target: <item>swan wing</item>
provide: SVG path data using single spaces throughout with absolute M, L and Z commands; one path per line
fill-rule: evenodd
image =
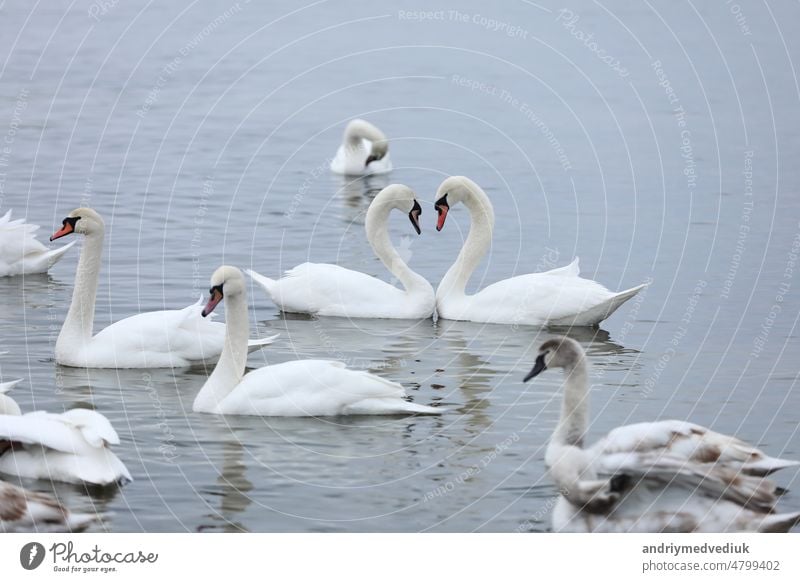
M 36 238 L 35 234 L 40 226 L 29 224 L 21 219 L 11 220 L 11 209 L 0 220 L 0 276 L 10 276 L 22 274 L 33 274 L 45 272 L 66 253 L 68 249 L 74 245 L 76 241 L 55 249 L 49 249 Z
M 346 316 L 352 312 L 364 317 L 381 316 L 377 314 L 392 313 L 407 302 L 405 294 L 402 290 L 373 276 L 331 264 L 305 263 L 292 269 L 276 282 L 273 299 L 281 310 L 289 312 Z
M 75 429 L 71 424 L 63 422 L 59 415 L 42 412 L 33 412 L 20 416 L 0 415 L 0 441 L 9 441 L 18 442 L 28 445 L 37 445 L 65 453 L 77 453 L 87 448 L 87 442 L 79 430 Z
M 613 295 L 606 287 L 594 281 L 575 276 L 568 276 L 566 271 L 554 276 L 548 273 L 529 274 L 509 278 L 490 285 L 469 298 L 470 302 L 469 312 L 481 321 L 504 323 L 518 323 L 541 324 L 573 316 L 590 309 Z
M 181 365 L 218 357 L 224 344 L 224 324 L 201 317 L 202 305 L 199 301 L 181 310 L 167 310 L 142 313 L 118 321 L 98 332 L 92 341 L 92 347 L 95 352 L 94 360 L 102 360 L 112 367 L 126 367 L 128 362 L 138 366 L 144 362 L 154 366 L 165 365 Z
M 717 463 L 735 466 L 749 474 L 762 476 L 783 468 L 800 464 L 795 461 L 788 461 L 771 457 L 760 450 L 737 438 L 715 432 L 707 428 L 688 422 L 676 420 L 665 420 L 656 422 L 638 423 L 617 428 L 609 432 L 607 436 L 591 448 L 594 452 L 605 454 L 629 452 L 650 453 L 667 453 L 697 463 Z
M 344 414 L 397 414 L 422 411 L 414 408 L 428 409 L 404 400 L 405 391 L 401 385 L 366 372 L 348 370 L 342 362 L 322 360 L 300 360 L 264 367 L 248 373 L 220 406 L 222 414 L 249 414 L 267 416 L 332 416 Z

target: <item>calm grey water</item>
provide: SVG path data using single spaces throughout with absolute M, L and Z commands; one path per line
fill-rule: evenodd
M 592 2 L 510 2 L 495 8 L 480 2 L 406 4 L 329 0 L 312 3 L 197 1 L 180 6 L 140 2 L 27 2 L 0 2 L 0 206 L 41 225 L 44 239 L 73 207 L 89 204 L 106 216 L 107 240 L 95 327 L 144 310 L 184 307 L 207 289 L 210 273 L 223 261 L 274 275 L 306 260 L 338 263 L 389 280 L 362 235 L 364 212 L 375 193 L 390 180 L 412 185 L 424 206 L 422 237 L 415 236 L 402 215 L 393 219 L 392 232 L 414 267 L 436 285 L 457 253 L 469 223 L 465 208 L 454 209 L 444 233 L 434 232 L 433 194 L 444 175 L 467 174 L 485 187 L 495 205 L 498 226 L 491 251 L 470 284 L 475 287 L 580 257 L 584 274 L 617 289 L 652 280 L 651 286 L 599 329 L 575 332 L 593 363 L 593 437 L 622 423 L 661 418 L 689 419 L 758 443 L 773 454 L 800 459 L 797 325 L 800 283 L 800 132 L 796 64 L 800 43 L 790 28 L 800 15 L 797 3 L 648 3 L 620 8 Z M 279 419 L 217 418 L 191 413 L 191 402 L 206 378 L 204 370 L 92 371 L 59 368 L 53 361 L 53 343 L 67 308 L 78 254 L 76 248 L 47 276 L 0 280 L 0 373 L 3 380 L 25 377 L 15 396 L 26 410 L 93 406 L 111 419 L 123 439 L 118 451 L 136 479 L 120 491 L 88 493 L 68 485 L 55 488 L 72 507 L 103 512 L 97 531 L 546 531 L 555 492 L 543 471 L 543 450 L 558 413 L 560 377 L 550 373 L 525 386 L 521 381 L 546 330 L 465 323 L 283 318 L 257 289 L 249 297 L 259 333 L 282 333 L 275 346 L 250 358 L 252 367 L 304 357 L 337 358 L 403 383 L 418 403 L 437 402 L 449 410 L 442 418 Z M 326 171 L 347 119 L 368 117 L 389 134 L 395 170 L 388 178 L 345 182 Z M 783 508 L 800 510 L 800 477 L 789 470 L 777 480 L 793 490 L 780 501 Z M 36 481 L 27 486 L 47 491 L 54 486 Z M 438 11 L 421 21 L 418 10 Z

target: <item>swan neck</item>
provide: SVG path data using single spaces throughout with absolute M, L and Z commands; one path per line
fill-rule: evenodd
M 384 134 L 376 127 L 369 123 L 362 120 L 358 120 L 350 123 L 347 127 L 345 132 L 344 141 L 351 146 L 361 146 L 361 140 L 366 139 L 372 142 L 381 141 L 386 139 Z
M 247 311 L 246 295 L 243 293 L 225 298 L 226 317 L 225 332 L 225 341 L 221 355 L 212 373 L 197 396 L 194 403 L 194 410 L 200 412 L 214 412 L 222 401 L 232 392 L 243 378 L 248 354 L 249 321 Z
M 387 269 L 403 286 L 407 293 L 412 293 L 426 289 L 430 286 L 423 277 L 411 270 L 395 248 L 391 241 L 388 228 L 388 221 L 392 209 L 389 205 L 373 203 L 368 209 L 365 224 L 366 236 L 375 254 L 381 261 Z
M 588 428 L 589 398 L 588 372 L 585 357 L 581 357 L 571 368 L 565 368 L 564 392 L 561 410 L 561 415 L 553 439 L 554 444 L 569 446 L 582 447 L 584 438 Z
M 57 341 L 56 349 L 67 344 L 74 349 L 92 338 L 95 307 L 104 240 L 104 230 L 85 235 L 76 272 L 74 287 L 70 306 Z
M 437 299 L 448 297 L 464 297 L 466 286 L 474 271 L 487 252 L 491 245 L 494 222 L 494 214 L 490 200 L 483 190 L 475 186 L 475 190 L 468 189 L 464 198 L 464 203 L 470 214 L 470 229 L 466 240 L 456 260 L 445 275 L 437 290 Z

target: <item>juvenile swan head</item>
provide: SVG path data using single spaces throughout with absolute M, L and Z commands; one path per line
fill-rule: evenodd
M 104 232 L 104 222 L 101 216 L 94 210 L 90 208 L 77 208 L 69 213 L 62 221 L 62 228 L 57 231 L 50 237 L 50 241 L 53 241 L 64 236 L 74 233 L 88 235 Z
M 568 371 L 575 367 L 576 364 L 584 358 L 584 352 L 579 343 L 572 339 L 565 337 L 558 337 L 546 341 L 542 343 L 539 349 L 535 364 L 531 371 L 526 375 L 523 381 L 526 382 L 537 376 L 543 371 L 549 368 L 561 368 Z
M 238 268 L 231 266 L 220 266 L 214 273 L 211 278 L 210 298 L 202 313 L 203 317 L 208 316 L 225 297 L 234 297 L 245 293 L 246 289 L 244 278 L 241 272 Z

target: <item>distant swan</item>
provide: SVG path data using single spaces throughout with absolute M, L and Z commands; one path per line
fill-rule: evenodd
M 64 366 L 98 368 L 146 368 L 179 367 L 217 360 L 222 351 L 225 332 L 225 324 L 203 320 L 201 316 L 202 304 L 198 303 L 179 310 L 154 311 L 135 315 L 113 323 L 93 336 L 94 311 L 104 237 L 104 222 L 97 212 L 88 208 L 78 208 L 70 213 L 63 221 L 61 229 L 52 236 L 51 241 L 75 232 L 86 236 L 78 264 L 72 300 L 67 316 L 56 342 L 55 351 L 56 362 Z M 273 342 L 271 337 L 249 342 L 251 351 Z
M 74 242 L 57 249 L 49 249 L 36 239 L 34 234 L 40 226 L 25 223 L 23 219 L 11 220 L 11 209 L 0 220 L 0 277 L 22 275 L 38 274 L 47 272 L 50 267 L 60 260 L 69 248 L 73 246 Z
M 213 275 L 211 280 L 210 299 L 202 314 L 207 315 L 225 298 L 227 323 L 225 347 L 218 363 L 194 401 L 193 411 L 226 415 L 289 416 L 384 415 L 441 414 L 442 410 L 406 401 L 404 387 L 365 371 L 354 371 L 347 369 L 344 363 L 324 360 L 299 360 L 263 367 L 245 374 L 246 358 L 246 342 L 249 322 L 247 313 L 246 286 L 242 273 L 236 267 L 222 266 Z
M 111 445 L 119 445 L 119 437 L 105 416 L 93 410 L 75 408 L 62 413 L 32 412 L 21 415 L 19 407 L 7 394 L 1 393 L 0 398 L 0 473 L 34 479 L 46 479 L 74 483 L 85 483 L 97 485 L 123 484 L 133 479 L 125 466 L 110 449 Z M 0 391 L 7 392 L 13 382 L 1 385 Z
M 425 278 L 411 270 L 394 247 L 389 236 L 388 221 L 391 211 L 396 208 L 407 214 L 415 230 L 420 233 L 419 220 L 421 209 L 413 191 L 405 185 L 393 184 L 383 189 L 372 201 L 367 212 L 365 226 L 367 238 L 375 254 L 402 285 L 402 289 L 369 275 L 333 264 L 305 263 L 293 268 L 278 280 L 271 279 L 250 270 L 246 271 L 267 293 L 275 304 L 284 312 L 303 313 L 327 316 L 411 319 L 431 318 L 435 305 L 435 296 L 432 286 Z
M 0 532 L 6 532 L 29 531 L 40 532 L 81 531 L 97 519 L 93 514 L 73 513 L 52 496 L 44 493 L 29 491 L 8 483 L 0 481 Z
M 348 124 L 344 133 L 343 141 L 330 165 L 331 171 L 338 174 L 351 175 L 368 175 L 388 173 L 393 169 L 388 152 L 388 141 L 383 132 L 374 125 L 362 119 L 355 119 Z
M 800 523 L 800 513 L 776 514 L 777 488 L 761 476 L 799 463 L 771 457 L 742 441 L 687 422 L 672 420 L 633 424 L 615 429 L 591 447 L 584 448 L 584 441 L 589 425 L 589 407 L 588 366 L 584 351 L 578 343 L 568 337 L 545 341 L 539 349 L 535 365 L 524 381 L 529 380 L 548 368 L 563 368 L 565 376 L 560 419 L 547 447 L 545 461 L 551 477 L 562 493 L 553 511 L 553 530 L 558 531 L 583 532 L 733 532 L 786 531 Z
M 569 265 L 545 272 L 517 276 L 494 283 L 472 295 L 466 295 L 465 288 L 472 274 L 491 245 L 494 222 L 494 212 L 488 196 L 474 181 L 462 176 L 452 176 L 443 181 L 437 192 L 435 205 L 438 215 L 437 230 L 442 230 L 450 208 L 462 201 L 470 212 L 471 224 L 469 234 L 456 260 L 445 275 L 436 291 L 437 314 L 444 319 L 506 324 L 594 326 L 608 317 L 624 303 L 647 285 L 641 285 L 620 293 L 613 293 L 597 282 L 579 277 L 578 258 Z

